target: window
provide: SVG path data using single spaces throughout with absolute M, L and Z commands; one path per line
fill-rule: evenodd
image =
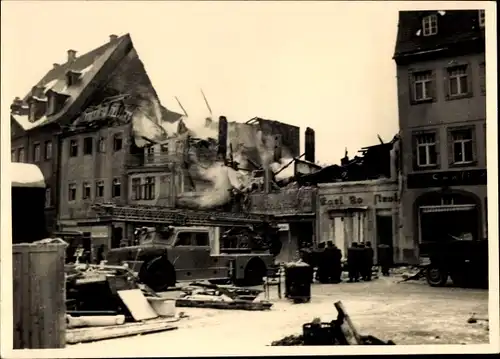
M 139 178 L 133 178 L 132 181 L 132 199 L 136 200 L 140 200 L 141 198 L 141 179 Z
M 422 21 L 423 31 L 423 36 L 429 36 L 437 34 L 438 29 L 437 28 L 437 19 L 438 21 L 437 15 L 436 16 L 435 14 L 424 17 Z
M 46 141 L 45 144 L 44 156 L 45 160 L 50 160 L 52 157 L 52 141 Z
M 72 183 L 68 185 L 68 201 L 75 201 L 76 199 L 76 193 L 77 189 L 76 184 Z
M 146 149 L 147 162 L 153 162 L 154 158 L 154 147 L 152 146 Z
M 469 92 L 468 85 L 467 65 L 463 65 L 462 66 L 458 66 L 448 69 L 448 92 L 449 96 L 459 96 L 467 94 Z
M 100 198 L 104 197 L 104 181 L 101 180 L 96 182 L 96 197 Z
M 114 197 L 120 197 L 121 195 L 121 183 L 119 179 L 117 178 L 115 178 L 114 180 L 113 178 L 112 195 Z
M 33 147 L 33 161 L 35 162 L 39 162 L 40 160 L 40 145 L 39 143 L 35 143 Z
M 485 10 L 479 10 L 479 16 L 478 14 L 479 20 L 479 26 L 482 28 L 486 27 L 485 26 Z
M 78 154 L 78 143 L 76 139 L 72 139 L 74 140 L 70 140 L 70 157 L 76 157 Z
M 119 151 L 122 149 L 123 143 L 122 135 L 120 134 L 115 134 L 114 136 L 113 147 L 115 152 Z
M 433 133 L 427 133 L 427 134 L 416 135 L 417 153 L 417 166 L 422 167 L 435 166 L 437 163 L 437 156 L 436 135 Z
M 452 142 L 453 148 L 453 164 L 464 164 L 472 162 L 474 157 L 473 154 L 473 138 L 472 129 L 462 129 L 458 130 L 451 131 Z
M 168 154 L 169 152 L 169 148 L 168 144 L 165 144 L 161 145 L 161 153 L 164 154 Z
M 52 206 L 51 190 L 50 188 L 46 188 L 45 195 L 45 208 L 48 208 Z
M 18 162 L 24 162 L 25 160 L 25 152 L 23 147 L 22 147 L 18 149 Z
M 106 151 L 106 141 L 105 137 L 100 137 L 98 141 L 98 151 L 101 153 L 105 153 Z
M 52 91 L 48 96 L 48 102 L 47 115 L 50 115 L 55 113 L 56 111 L 56 96 Z
M 480 90 L 483 95 L 486 93 L 486 87 L 485 68 L 485 62 L 484 62 L 479 65 L 479 74 Z
M 194 245 L 199 246 L 209 246 L 209 237 L 208 233 L 204 232 L 198 232 L 200 233 L 195 233 L 194 238 Z
M 151 200 L 155 198 L 155 177 L 146 177 L 145 192 L 145 199 L 147 200 Z
M 91 137 L 85 137 L 84 140 L 83 147 L 84 155 L 91 155 L 93 151 L 93 138 Z
M 192 233 L 188 232 L 180 232 L 179 234 L 178 232 L 176 246 L 190 246 L 191 244 Z
M 433 99 L 432 92 L 432 71 L 423 71 L 421 72 L 417 72 L 413 74 L 413 97 L 414 101 L 424 101 Z
M 83 191 L 82 196 L 83 199 L 90 199 L 91 197 L 91 186 L 88 182 L 84 182 L 82 187 Z
M 11 150 L 11 162 L 16 162 L 16 150 Z

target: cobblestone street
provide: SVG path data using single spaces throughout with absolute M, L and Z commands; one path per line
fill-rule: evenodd
M 124 343 L 133 347 L 140 346 L 162 346 L 175 348 L 179 345 L 186 345 L 186 338 L 196 338 L 196 347 L 218 347 L 222 348 L 263 347 L 288 335 L 301 333 L 302 325 L 316 317 L 329 321 L 336 318 L 336 311 L 332 303 L 341 300 L 361 334 L 370 334 L 385 340 L 391 340 L 400 345 L 425 344 L 488 344 L 488 330 L 485 323 L 480 321 L 474 324 L 466 323 L 473 312 L 479 317 L 488 317 L 488 292 L 484 290 L 465 289 L 448 287 L 442 288 L 432 288 L 422 282 L 395 283 L 395 277 L 387 278 L 383 277 L 368 283 L 314 284 L 312 289 L 313 295 L 312 302 L 305 304 L 293 304 L 284 299 L 271 298 L 275 304 L 269 312 L 230 311 L 192 308 L 181 308 L 189 317 L 178 322 L 179 329 L 175 331 L 78 345 L 68 348 L 96 349 Z M 272 295 L 276 295 L 275 289 Z

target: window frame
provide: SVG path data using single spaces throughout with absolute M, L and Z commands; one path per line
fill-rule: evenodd
M 132 200 L 141 200 L 142 198 L 142 178 L 140 177 L 135 177 L 131 179 L 131 190 Z
M 100 136 L 97 141 L 98 142 L 97 147 L 97 151 L 100 153 L 105 153 L 106 151 L 106 137 L 104 136 Z
M 96 180 L 95 189 L 96 192 L 95 195 L 96 198 L 103 198 L 105 194 L 105 184 L 103 180 Z M 100 193 L 100 189 L 102 189 L 102 196 Z
M 426 37 L 436 35 L 438 32 L 438 18 L 437 14 L 431 14 L 422 18 L 422 35 Z
M 113 152 L 118 152 L 122 150 L 123 148 L 123 137 L 122 133 L 115 133 L 113 136 Z M 119 143 L 120 145 L 118 146 L 117 144 Z M 118 147 L 120 148 L 117 148 Z
M 88 182 L 83 182 L 82 185 L 82 199 L 84 200 L 88 200 L 92 198 L 92 187 L 90 183 Z M 87 193 L 88 190 L 88 195 Z
M 79 143 L 78 139 L 70 139 L 69 142 L 69 157 L 78 157 L 79 151 Z M 73 153 L 73 149 L 75 150 Z
M 44 144 L 44 160 L 47 161 L 52 159 L 53 153 L 53 145 L 52 140 L 46 140 Z M 50 147 L 50 151 L 48 150 Z
M 478 13 L 478 19 L 479 27 L 481 28 L 485 28 L 485 10 L 479 10 Z
M 26 160 L 25 150 L 24 146 L 22 146 L 18 148 L 17 152 L 17 156 L 18 160 L 17 162 L 24 163 Z M 21 155 L 22 153 L 22 157 Z
M 190 245 L 197 247 L 210 247 L 210 236 L 208 232 L 194 232 L 194 235 L 192 235 L 191 242 L 192 244 Z M 206 244 L 200 244 L 199 245 L 197 237 L 200 235 L 206 236 Z
M 12 149 L 11 152 L 11 162 L 17 162 L 17 149 Z
M 41 160 L 41 145 L 39 142 L 35 142 L 34 144 L 33 142 L 33 162 L 36 163 L 40 162 Z
M 445 84 L 444 82 L 446 96 L 446 100 L 453 100 L 465 98 L 473 96 L 473 88 L 471 68 L 470 64 L 466 62 L 454 62 L 453 65 L 446 67 L 445 72 Z M 457 83 L 457 91 L 461 85 L 460 78 L 465 78 L 467 88 L 467 92 L 461 92 L 454 94 L 451 93 L 451 83 L 452 79 L 455 79 Z M 453 72 L 461 69 L 463 69 L 463 73 L 459 75 L 454 75 Z
M 83 155 L 86 156 L 91 156 L 93 153 L 94 138 L 90 136 L 88 136 L 83 138 Z
M 436 81 L 435 70 L 429 69 L 413 69 L 409 71 L 410 92 L 410 104 L 415 105 L 424 103 L 435 102 L 436 100 Z M 421 83 L 422 89 L 422 95 L 425 96 L 421 98 L 417 98 L 417 85 Z M 429 84 L 429 88 L 425 87 L 427 82 Z M 426 79 L 420 79 L 420 77 L 426 77 Z
M 178 232 L 175 239 L 174 244 L 175 247 L 192 247 L 193 245 L 193 238 L 194 240 L 193 232 L 185 231 L 181 231 L 179 232 Z M 189 236 L 189 244 L 179 244 L 179 236 L 184 234 L 188 234 Z
M 112 179 L 112 198 L 120 198 L 122 193 L 121 192 L 121 179 L 116 177 Z M 118 188 L 118 194 L 116 194 L 116 188 Z
M 477 162 L 477 152 L 476 148 L 477 144 L 475 129 L 475 126 L 458 126 L 456 127 L 451 127 L 447 129 L 448 134 L 449 150 L 449 163 L 450 167 L 465 167 L 474 166 Z M 471 161 L 455 161 L 455 142 L 462 142 L 462 158 L 465 159 L 464 148 L 464 142 L 471 142 Z M 456 133 L 465 131 L 470 131 L 470 139 L 466 140 L 455 141 L 454 136 Z
M 147 200 L 154 200 L 156 197 L 155 186 L 156 188 L 156 177 L 154 176 L 147 176 L 146 178 L 145 176 L 144 191 L 144 199 Z
M 440 148 L 439 129 L 427 129 L 429 130 L 415 131 L 412 134 L 412 138 L 413 148 L 412 152 L 413 162 L 413 169 L 416 171 L 423 171 L 431 169 L 436 169 L 440 167 Z M 435 164 L 429 163 L 421 164 L 420 160 L 419 147 L 426 147 L 426 157 L 428 160 L 431 158 L 431 154 L 429 148 L 432 144 L 434 147 L 436 162 Z M 425 144 L 419 142 L 419 138 L 424 136 L 434 136 L 434 142 Z
M 77 184 L 73 182 L 68 184 L 68 202 L 74 202 L 76 201 L 77 193 Z M 72 197 L 71 194 L 71 193 L 74 193 Z

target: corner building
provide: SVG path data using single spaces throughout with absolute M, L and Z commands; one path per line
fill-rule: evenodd
M 403 195 L 401 199 L 402 239 L 401 255 L 405 263 L 418 263 L 418 247 L 421 242 L 459 238 L 487 238 L 486 130 L 485 41 L 485 18 L 483 10 L 454 10 L 450 11 L 404 11 L 399 13 L 399 25 L 394 57 L 397 67 L 397 86 L 402 156 Z

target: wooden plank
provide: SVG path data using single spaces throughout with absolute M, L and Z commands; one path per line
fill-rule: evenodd
M 229 302 L 202 300 L 178 299 L 176 301 L 176 307 L 196 307 L 201 308 L 224 309 L 241 310 L 256 311 L 260 311 L 267 310 L 271 308 L 273 304 L 268 302 L 252 302 L 236 300 Z
M 116 328 L 112 331 L 107 331 L 105 332 L 93 330 L 85 333 L 79 333 L 79 336 L 72 333 L 67 333 L 66 338 L 67 343 L 72 344 L 83 343 L 102 340 L 112 339 L 136 335 L 150 334 L 153 333 L 174 330 L 178 328 L 175 326 L 170 326 L 160 325 L 156 324 L 137 328 L 130 329 L 122 328 Z
M 334 305 L 338 312 L 338 316 L 337 320 L 340 325 L 340 329 L 344 334 L 347 340 L 350 345 L 362 345 L 363 343 L 361 336 L 353 324 L 344 307 L 341 301 L 337 301 Z
M 23 336 L 22 344 L 22 348 L 32 348 L 31 337 L 32 337 L 31 316 L 31 279 L 29 255 L 29 251 L 21 251 L 22 259 L 22 274 L 21 272 L 22 279 L 21 300 L 19 303 L 21 306 L 23 312 L 22 321 L 22 331 L 23 329 L 22 338 Z
M 120 298 L 130 312 L 133 318 L 137 321 L 156 318 L 159 316 L 153 309 L 145 297 L 140 289 L 133 289 L 129 290 L 117 291 Z
M 20 301 L 22 294 L 23 287 L 22 284 L 22 255 L 18 253 L 13 255 L 13 330 L 13 349 L 20 349 L 22 342 L 22 306 L 18 304 Z
M 30 308 L 31 322 L 31 348 L 41 348 L 43 329 L 39 325 L 42 313 L 44 312 L 41 302 L 43 302 L 40 283 L 40 278 L 43 272 L 46 268 L 45 267 L 46 256 L 39 253 L 33 253 L 31 252 L 27 254 L 31 273 L 30 280 L 31 278 L 30 291 L 30 300 L 31 304 Z

